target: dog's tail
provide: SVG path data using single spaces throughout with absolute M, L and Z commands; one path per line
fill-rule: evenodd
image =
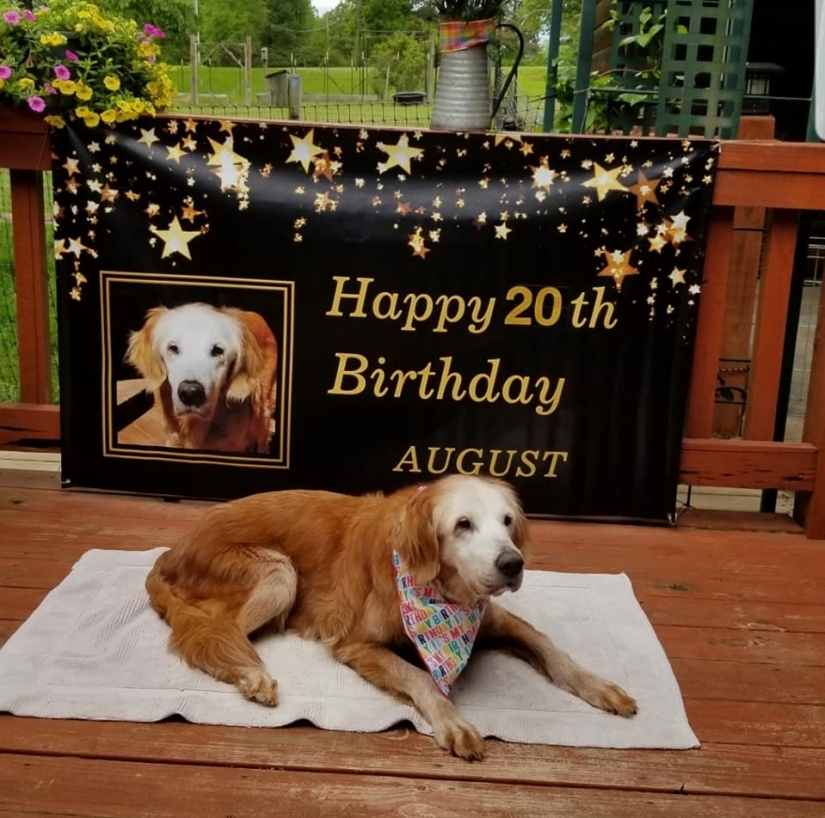
M 169 644 L 171 650 L 182 658 L 190 666 L 237 687 L 244 696 L 272 705 L 277 704 L 277 685 L 269 676 L 262 661 L 238 622 L 216 601 L 198 603 L 189 601 L 176 594 L 174 586 L 163 573 L 163 554 L 150 571 L 145 584 L 152 607 L 167 622 L 171 629 Z

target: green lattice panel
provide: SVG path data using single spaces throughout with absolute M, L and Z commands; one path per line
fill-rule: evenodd
M 753 0 L 668 0 L 668 11 L 656 122 L 657 135 L 702 135 L 708 137 L 734 138 L 737 134 L 744 90 L 747 54 L 751 23 Z

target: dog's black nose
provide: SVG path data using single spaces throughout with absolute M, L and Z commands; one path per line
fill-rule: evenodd
M 523 570 L 524 563 L 522 556 L 516 551 L 506 551 L 499 555 L 496 561 L 495 565 L 497 569 L 503 576 L 511 579 L 516 577 Z
M 202 406 L 206 401 L 206 394 L 203 386 L 200 382 L 192 380 L 185 380 L 180 383 L 177 392 L 179 398 L 184 405 L 189 406 Z

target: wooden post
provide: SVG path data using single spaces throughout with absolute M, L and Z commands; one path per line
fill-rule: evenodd
M 794 507 L 794 516 L 797 521 L 804 525 L 806 536 L 815 539 L 825 539 L 825 421 L 825 336 L 825 287 L 820 287 L 820 299 L 811 366 L 809 386 L 803 432 L 803 441 L 817 446 L 818 453 L 813 492 L 796 492 Z
M 725 326 L 721 357 L 746 362 L 751 360 L 751 339 L 760 260 L 762 252 L 766 211 L 765 207 L 736 207 L 734 217 L 734 230 L 725 317 Z M 758 116 L 743 116 L 740 121 L 738 140 L 771 140 L 775 134 L 775 120 L 772 115 Z M 714 431 L 729 437 L 738 435 L 740 428 L 739 418 L 741 407 L 722 404 L 716 404 L 714 418 Z M 726 386 L 744 388 L 749 385 L 746 371 L 732 372 L 725 376 Z M 739 366 L 731 363 L 731 370 Z M 747 362 L 740 366 L 745 371 Z

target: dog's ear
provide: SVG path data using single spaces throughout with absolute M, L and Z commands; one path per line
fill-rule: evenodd
M 398 539 L 394 546 L 419 584 L 425 584 L 435 579 L 440 570 L 439 543 L 434 512 L 435 495 L 432 489 L 419 489 L 407 503 L 404 509 Z
M 274 372 L 277 360 L 277 345 L 270 329 L 262 317 L 256 313 L 232 308 L 228 308 L 224 311 L 238 322 L 241 332 L 241 345 L 227 392 L 227 398 L 231 401 L 243 401 L 249 399 L 256 401 L 262 398 L 268 385 L 270 369 Z
M 162 359 L 158 353 L 154 341 L 154 330 L 162 315 L 167 312 L 167 307 L 154 307 L 147 312 L 144 323 L 141 329 L 130 333 L 125 360 L 139 371 L 144 379 L 146 391 L 153 392 L 160 388 L 166 377 L 166 370 Z

